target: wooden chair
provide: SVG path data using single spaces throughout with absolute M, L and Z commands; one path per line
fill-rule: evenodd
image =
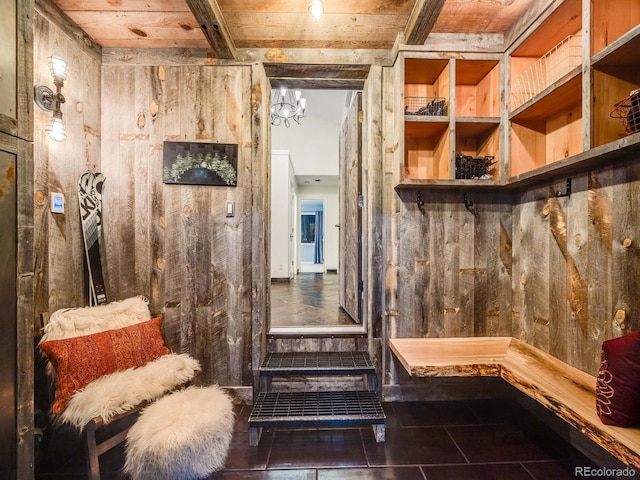
M 89 343 L 88 352 L 107 351 L 112 355 L 105 359 L 104 365 L 119 364 L 121 358 L 135 358 L 144 363 L 121 369 L 117 368 L 88 382 L 84 387 L 75 392 L 59 412 L 60 405 L 55 403 L 52 409 L 53 423 L 73 425 L 82 436 L 86 452 L 88 475 L 90 480 L 100 480 L 99 457 L 124 441 L 139 412 L 150 403 L 177 389 L 185 387 L 201 370 L 198 361 L 185 354 L 171 353 L 165 346 L 159 330 L 160 319 L 152 319 L 148 306 L 148 301 L 143 297 L 134 297 L 122 301 L 100 306 L 58 310 L 51 315 L 44 327 L 44 334 L 37 345 L 50 361 L 47 368 L 52 389 L 66 390 L 67 385 L 61 385 L 68 377 L 68 369 L 82 371 L 85 367 L 71 362 L 80 362 L 84 357 L 76 351 Z M 110 340 L 124 334 L 129 341 L 123 342 Z M 133 352 L 116 351 L 122 348 L 139 348 Z M 153 335 L 147 335 L 147 329 L 155 329 Z M 90 362 L 94 367 L 101 362 Z M 73 352 L 66 358 L 67 352 Z M 146 342 L 153 343 L 150 347 Z

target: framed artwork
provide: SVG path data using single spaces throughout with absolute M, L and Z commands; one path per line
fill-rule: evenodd
M 163 183 L 168 184 L 202 185 L 221 186 L 237 186 L 237 166 L 238 144 L 205 143 L 199 142 L 179 142 L 165 141 L 163 145 Z

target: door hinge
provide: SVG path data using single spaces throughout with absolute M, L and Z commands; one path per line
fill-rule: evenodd
M 358 114 L 358 119 L 359 123 L 363 123 L 363 111 L 359 111 Z
M 359 280 L 358 283 L 358 292 L 361 293 L 362 293 L 364 288 L 364 284 L 362 280 Z

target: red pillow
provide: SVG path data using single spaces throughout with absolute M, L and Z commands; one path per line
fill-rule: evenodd
M 639 330 L 625 336 L 605 341 L 602 345 L 601 363 L 596 386 L 596 405 L 598 414 L 603 424 L 625 427 L 640 421 L 640 330 Z
M 78 337 L 42 342 L 39 346 L 53 364 L 56 374 L 56 388 L 53 412 L 58 413 L 63 410 L 74 393 L 100 377 L 114 372 L 140 366 L 171 352 L 165 345 L 160 328 L 161 318 L 156 318 L 119 329 L 115 329 Z

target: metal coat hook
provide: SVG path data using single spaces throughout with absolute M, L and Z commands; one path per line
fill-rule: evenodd
M 571 192 L 572 182 L 571 178 L 567 178 L 566 183 L 566 190 L 564 193 L 560 191 L 556 191 L 556 197 L 566 197 L 571 195 Z
M 418 208 L 424 215 L 424 202 L 421 198 L 421 194 L 419 190 L 417 193 L 417 199 L 416 199 Z
M 471 199 L 470 201 L 467 194 L 467 192 L 464 192 L 463 197 L 464 204 L 467 209 L 467 210 L 471 211 L 471 207 L 473 207 L 474 203 Z

